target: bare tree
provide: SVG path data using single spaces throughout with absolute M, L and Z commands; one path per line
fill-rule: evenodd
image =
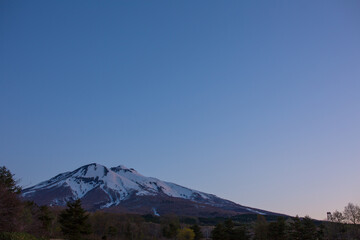
M 337 223 L 343 223 L 345 219 L 344 215 L 340 212 L 336 210 L 336 211 L 332 213 L 331 217 L 331 221 Z
M 356 224 L 360 222 L 360 210 L 359 206 L 355 205 L 352 203 L 348 203 L 344 210 L 344 214 L 345 220 L 347 220 L 349 223 Z

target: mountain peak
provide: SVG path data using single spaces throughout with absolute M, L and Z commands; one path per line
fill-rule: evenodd
M 234 211 L 235 208 L 244 212 L 256 211 L 250 208 L 246 208 L 227 200 L 218 197 L 212 194 L 205 193 L 178 185 L 173 183 L 162 181 L 156 178 L 143 176 L 132 168 L 128 168 L 123 165 L 110 168 L 96 163 L 92 163 L 83 166 L 73 171 L 62 173 L 46 181 L 40 183 L 34 186 L 23 190 L 22 195 L 25 199 L 34 201 L 40 205 L 57 205 L 64 206 L 69 201 L 77 199 L 81 199 L 88 209 L 94 210 L 119 206 L 127 206 L 126 204 L 136 204 L 142 207 L 149 203 L 158 205 L 167 204 L 168 209 L 174 209 L 173 201 L 178 202 L 187 206 L 192 211 L 196 211 L 201 212 L 204 207 L 210 209 L 216 208 L 222 211 Z M 184 208 L 179 205 L 178 211 Z M 146 199 L 143 203 L 138 199 Z M 131 211 L 138 208 L 130 207 Z M 257 213 L 263 212 L 256 209 Z M 151 209 L 157 206 L 149 206 Z
M 138 174 L 138 173 L 135 169 L 131 168 L 127 168 L 127 167 L 123 165 L 118 165 L 120 166 L 109 168 L 113 171 L 118 172 L 122 171 L 125 172 L 129 172 Z
M 82 177 L 86 177 L 90 178 L 99 176 L 103 176 L 107 174 L 109 171 L 110 170 L 106 167 L 102 165 L 96 163 L 93 163 L 82 166 L 74 171 L 73 172 L 73 176 Z

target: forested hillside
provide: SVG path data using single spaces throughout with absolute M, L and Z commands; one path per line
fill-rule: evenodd
M 165 239 L 192 240 L 206 239 L 223 240 L 280 240 L 305 239 L 309 240 L 334 239 L 360 239 L 360 207 L 351 203 L 345 207 L 344 212 L 335 211 L 334 213 L 328 213 L 328 221 L 323 221 L 314 220 L 309 217 L 303 218 L 268 215 L 245 214 L 229 217 L 210 217 L 204 218 L 189 215 L 185 216 L 172 214 L 163 216 L 116 213 L 105 211 L 86 212 L 83 208 L 79 199 L 68 203 L 66 207 L 57 207 L 39 206 L 33 202 L 23 201 L 19 196 L 21 189 L 18 185 L 12 173 L 5 167 L 0 167 L 0 239 L 9 240 L 29 240 L 59 238 L 74 240 L 88 239 L 93 240 L 97 239 L 108 240 L 160 240 Z

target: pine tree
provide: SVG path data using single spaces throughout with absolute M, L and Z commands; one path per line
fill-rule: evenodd
M 163 236 L 167 238 L 174 238 L 177 234 L 179 230 L 179 225 L 178 225 L 174 223 L 169 223 L 168 225 L 163 228 Z
M 0 167 L 0 185 L 1 185 L 11 192 L 14 193 L 19 194 L 21 191 L 21 187 L 16 184 L 19 182 L 14 179 L 14 174 L 12 174 L 5 166 L 1 166 L 3 167 Z
M 255 223 L 254 230 L 254 239 L 257 240 L 266 240 L 268 239 L 267 234 L 268 228 L 268 224 L 264 216 L 262 215 L 257 215 L 257 219 Z
M 276 222 L 271 222 L 268 226 L 268 239 L 271 240 L 285 240 L 286 238 L 285 230 L 286 226 L 285 223 L 285 219 L 282 217 L 278 217 L 278 218 Z
M 302 222 L 302 230 L 303 228 L 302 235 L 302 240 L 316 240 L 317 238 L 317 231 L 316 226 L 314 222 L 310 217 L 306 216 L 301 222 Z
M 302 222 L 298 216 L 297 215 L 294 219 L 293 217 L 293 221 L 290 225 L 289 230 L 289 235 L 290 239 L 297 240 L 302 240 L 303 230 Z
M 325 227 L 323 223 L 321 223 L 318 228 L 317 233 L 317 239 L 319 240 L 323 240 L 324 238 L 325 232 L 324 234 Z
M 240 225 L 242 226 L 235 227 L 233 231 L 233 235 L 231 239 L 232 240 L 248 240 L 249 238 L 249 237 L 246 225 Z
M 59 218 L 59 222 L 61 225 L 61 229 L 64 235 L 70 240 L 79 240 L 83 239 L 83 236 L 91 233 L 91 228 L 89 224 L 88 223 L 88 215 L 87 215 L 85 210 L 81 207 L 81 203 L 80 199 L 76 200 L 77 201 L 67 203 L 67 209 L 66 209 L 60 214 Z
M 193 231 L 195 234 L 194 240 L 201 240 L 199 239 L 203 238 L 203 233 L 202 235 L 201 228 L 196 224 L 190 227 Z
M 234 225 L 233 221 L 229 218 L 224 222 L 225 231 L 226 235 L 226 239 L 230 239 L 229 240 L 233 239 L 234 233 Z
M 39 210 L 39 214 L 38 218 L 40 221 L 42 225 L 43 230 L 47 231 L 45 232 L 50 232 L 51 224 L 54 218 L 54 217 L 48 207 L 46 205 L 44 206 L 40 206 Z
M 22 226 L 21 221 L 21 217 L 23 206 L 18 196 L 21 190 L 13 176 L 15 176 L 4 166 L 0 168 L 0 232 L 5 231 L 20 231 Z
M 219 225 L 218 223 L 214 229 L 213 229 L 211 233 L 212 237 L 213 240 L 225 240 L 227 236 L 226 237 L 226 232 L 225 228 L 223 224 L 219 223 Z

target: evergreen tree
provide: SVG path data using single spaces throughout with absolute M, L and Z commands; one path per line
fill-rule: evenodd
M 302 224 L 300 219 L 297 215 L 296 217 L 292 219 L 293 221 L 294 222 L 290 223 L 289 232 L 289 238 L 292 240 L 302 240 L 302 232 L 303 234 Z
M 234 228 L 233 233 L 232 239 L 230 240 L 248 240 L 249 238 L 246 227 L 247 226 L 244 225 Z
M 51 224 L 54 218 L 54 217 L 47 206 L 46 205 L 44 206 L 40 206 L 39 211 L 39 215 L 38 219 L 39 219 L 42 225 L 42 229 L 43 229 L 48 233 L 50 232 Z
M 317 239 L 319 240 L 323 240 L 325 236 L 325 235 L 324 231 L 325 227 L 323 223 L 322 222 L 319 226 L 318 230 L 317 231 Z
M 61 212 L 61 213 L 59 217 L 59 222 L 61 225 L 61 229 L 64 235 L 70 240 L 79 240 L 83 239 L 84 235 L 87 235 L 91 233 L 91 228 L 87 221 L 88 221 L 88 215 L 87 215 L 85 210 L 81 207 L 81 203 L 80 199 L 76 200 L 76 201 L 67 203 L 67 209 Z
M 255 223 L 254 230 L 254 239 L 257 240 L 266 240 L 268 239 L 267 234 L 268 228 L 268 224 L 264 216 L 262 215 L 257 215 L 257 219 Z
M 180 225 L 178 217 L 175 215 L 167 215 L 162 221 L 163 228 L 162 229 L 163 236 L 166 238 L 175 238 L 180 228 Z
M 229 218 L 222 224 L 218 224 L 213 230 L 211 234 L 212 234 L 212 239 L 215 240 L 246 240 L 249 238 L 247 234 L 246 227 L 242 226 L 235 227 L 235 225 L 231 219 Z
M 201 228 L 196 224 L 194 225 L 193 225 L 190 227 L 193 231 L 195 235 L 194 240 L 201 240 L 199 239 L 203 238 L 203 233 L 202 235 Z
M 167 238 L 172 238 L 176 237 L 176 236 L 178 232 L 180 227 L 178 227 L 180 226 L 174 223 L 169 223 L 168 225 L 163 228 L 163 236 Z
M 214 229 L 213 229 L 211 233 L 212 237 L 213 240 L 225 240 L 227 239 L 226 230 L 223 224 L 219 223 L 219 225 L 218 223 Z
M 317 231 L 316 226 L 314 222 L 310 217 L 307 216 L 301 221 L 302 225 L 302 239 L 305 240 L 316 240 L 317 238 Z
M 1 185 L 11 192 L 14 193 L 19 194 L 21 191 L 21 187 L 16 184 L 19 182 L 14 179 L 14 174 L 12 174 L 5 166 L 1 166 L 3 167 L 0 167 L 0 185 Z
M 4 166 L 0 168 L 0 232 L 5 231 L 9 231 L 9 232 L 22 230 L 21 216 L 23 207 L 22 203 L 19 198 L 18 195 L 22 189 L 16 185 L 17 181 L 13 177 L 14 175 Z
M 269 222 L 268 228 L 268 232 L 267 237 L 268 235 L 268 240 L 277 240 L 278 236 L 277 222 L 276 224 L 276 222 L 271 222 L 270 224 Z
M 285 230 L 286 226 L 285 224 L 285 220 L 283 217 L 279 217 L 276 222 L 273 222 L 268 225 L 268 239 L 271 240 L 285 240 L 286 238 Z
M 228 219 L 224 222 L 225 233 L 226 235 L 226 239 L 230 240 L 233 239 L 235 234 L 234 233 L 234 224 L 233 222 L 230 218 Z

